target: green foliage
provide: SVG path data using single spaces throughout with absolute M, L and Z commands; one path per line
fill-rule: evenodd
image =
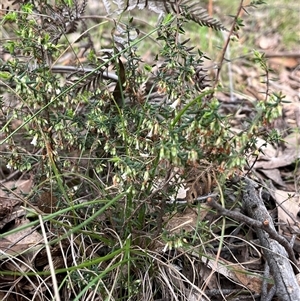
M 31 4 L 24 4 L 20 14 L 11 13 L 6 16 L 7 21 L 15 20 L 14 38 L 6 42 L 4 46 L 12 58 L 0 66 L 0 77 L 5 83 L 4 91 L 15 101 L 14 105 L 6 104 L 2 132 L 6 137 L 2 142 L 8 145 L 10 152 L 1 156 L 9 167 L 21 171 L 31 171 L 35 176 L 35 194 L 48 189 L 60 197 L 58 207 L 68 213 L 68 221 L 55 216 L 52 223 L 63 228 L 74 227 L 67 235 L 84 235 L 92 241 L 105 244 L 109 251 L 119 250 L 124 255 L 108 268 L 103 264 L 100 275 L 96 273 L 97 267 L 92 263 L 83 273 L 73 272 L 71 277 L 82 296 L 89 288 L 106 295 L 105 286 L 112 285 L 113 273 L 118 271 L 118 285 L 123 287 L 123 296 L 139 298 L 141 291 L 140 281 L 137 270 L 150 266 L 151 278 L 155 279 L 155 271 L 151 266 L 155 264 L 147 253 L 156 249 L 152 246 L 155 232 L 172 249 L 181 247 L 187 250 L 200 242 L 198 235 L 180 234 L 173 236 L 163 230 L 163 217 L 171 210 L 166 204 L 177 192 L 192 168 L 201 166 L 204 161 L 212 164 L 216 171 L 216 180 L 223 184 L 227 178 L 246 164 L 248 154 L 256 151 L 256 139 L 261 128 L 280 115 L 280 104 L 284 98 L 281 94 L 266 95 L 265 99 L 256 103 L 254 110 L 255 118 L 245 121 L 244 130 L 237 134 L 231 130 L 231 116 L 221 114 L 219 101 L 215 96 L 216 89 L 202 65 L 205 55 L 184 38 L 188 19 L 193 17 L 169 14 L 151 31 L 144 37 L 139 37 L 139 28 L 131 22 L 112 25 L 112 33 L 118 32 L 111 42 L 111 47 L 99 58 L 95 44 L 87 49 L 88 64 L 65 77 L 63 72 L 55 73 L 55 64 L 69 46 L 66 37 L 69 32 L 57 18 L 61 11 L 57 11 L 41 21 L 35 13 Z M 153 62 L 145 64 L 139 53 L 145 39 L 151 36 L 160 46 Z M 73 207 L 83 197 L 92 200 L 102 199 L 108 202 L 116 196 L 121 196 L 118 202 L 114 201 L 104 212 L 102 202 Z M 202 249 L 212 236 L 207 222 L 199 222 Z M 263 56 L 255 51 L 254 58 L 264 73 L 268 75 L 268 67 Z M 242 20 L 237 19 L 236 30 L 243 26 Z M 108 77 L 108 69 L 118 77 Z M 13 123 L 20 120 L 22 124 L 16 127 Z M 78 7 L 65 4 L 70 10 Z M 97 212 L 106 217 L 99 220 Z M 89 34 L 82 36 L 90 42 Z M 96 284 L 101 277 L 102 285 Z M 219 23 L 213 23 L 220 29 Z

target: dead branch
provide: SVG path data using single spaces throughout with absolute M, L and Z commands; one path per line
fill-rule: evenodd
M 276 293 L 280 300 L 289 301 L 300 300 L 300 289 L 295 276 L 293 269 L 297 272 L 299 271 L 293 250 L 287 240 L 276 232 L 273 222 L 258 192 L 255 187 L 256 183 L 249 179 L 245 178 L 243 190 L 243 201 L 244 210 L 247 212 L 248 216 L 224 208 L 214 200 L 212 198 L 208 200 L 208 204 L 217 210 L 221 215 L 230 217 L 238 221 L 244 222 L 255 229 L 261 244 L 264 250 L 265 257 L 269 265 L 271 273 L 274 278 L 276 289 Z M 292 268 L 291 261 L 294 264 Z M 289 255 L 291 263 L 288 258 L 288 257 Z
M 267 58 L 277 58 L 277 57 L 281 58 L 285 57 L 286 58 L 300 58 L 300 52 L 268 52 L 270 53 L 266 53 L 265 56 Z
M 256 183 L 246 177 L 244 181 L 245 186 L 243 189 L 243 205 L 245 210 L 250 217 L 262 223 L 265 227 L 255 227 L 256 232 L 261 244 L 264 249 L 264 253 L 274 279 L 276 287 L 276 293 L 280 300 L 288 300 L 286 301 L 300 300 L 300 289 L 298 284 L 290 262 L 287 257 L 287 251 L 283 244 L 290 246 L 287 240 L 281 236 L 280 242 L 269 234 L 276 231 L 273 222 L 256 188 Z M 288 254 L 294 258 L 290 259 L 295 262 L 294 254 Z M 272 230 L 271 232 L 266 230 L 266 227 L 270 230 Z

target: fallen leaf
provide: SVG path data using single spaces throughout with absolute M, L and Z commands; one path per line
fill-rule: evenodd
M 273 157 L 261 156 L 258 161 L 254 164 L 254 168 L 257 169 L 275 169 L 281 167 L 287 166 L 295 162 L 297 160 L 296 159 L 300 158 L 300 149 L 287 148 L 281 153 L 279 153 L 278 157 Z
M 282 179 L 281 174 L 279 170 L 280 169 L 260 169 L 259 171 L 263 173 L 267 178 L 271 180 L 275 183 L 283 187 L 285 187 L 286 186 Z
M 17 195 L 23 196 L 20 194 L 26 194 L 30 193 L 31 190 L 33 185 L 33 179 L 31 178 L 27 180 L 10 181 L 1 184 L 2 186 L 0 190 L 0 197 L 5 197 L 9 195 L 9 191 L 12 190 L 16 196 Z
M 178 212 L 171 217 L 167 216 L 164 217 L 164 221 L 167 221 L 165 226 L 166 230 L 167 230 L 172 233 L 181 233 L 184 229 L 184 231 L 189 232 L 193 231 L 197 228 L 197 224 L 198 222 L 203 220 L 210 211 L 211 207 L 205 204 L 200 204 L 202 205 L 198 208 L 187 208 L 182 212 Z
M 266 49 L 273 49 L 277 47 L 281 39 L 280 35 L 278 34 L 273 34 L 269 36 L 261 36 L 258 40 L 258 44 L 260 48 L 265 50 Z
M 274 196 L 276 201 L 278 213 L 279 227 L 281 233 L 287 231 L 296 233 L 300 233 L 299 223 L 300 219 L 296 216 L 300 210 L 300 196 L 295 194 L 295 192 L 289 192 L 281 190 L 275 189 Z
M 217 260 L 213 259 L 206 260 L 208 259 L 202 255 L 202 261 L 207 263 L 207 266 L 211 268 L 214 271 L 221 274 L 230 280 L 235 282 L 252 291 L 258 294 L 261 294 L 262 279 L 261 275 L 253 272 L 249 272 L 240 265 L 234 264 L 221 258 Z
M 13 256 L 17 256 L 21 254 L 25 251 L 30 247 L 28 244 L 24 244 L 18 243 L 16 244 L 6 238 L 4 238 L 0 240 L 0 260 L 1 260 L 12 257 Z
M 13 242 L 17 241 L 24 244 L 33 245 L 40 243 L 43 241 L 43 237 L 39 233 L 38 231 L 33 231 L 31 226 L 24 229 L 17 231 L 19 227 L 20 228 L 25 228 L 23 227 L 31 222 L 27 219 L 22 219 L 20 223 L 16 224 L 14 227 L 9 230 L 11 230 L 15 229 L 16 231 L 15 233 L 5 236 L 5 238 Z
M 296 68 L 299 63 L 297 59 L 292 57 L 273 57 L 268 60 L 268 61 L 272 69 L 282 69 L 280 68 L 285 67 L 291 69 Z M 278 67 L 279 65 L 279 68 Z

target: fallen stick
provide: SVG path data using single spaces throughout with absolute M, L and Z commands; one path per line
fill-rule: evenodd
M 272 220 L 256 187 L 257 186 L 255 182 L 247 178 L 244 181 L 245 186 L 243 186 L 243 197 L 242 201 L 244 209 L 248 216 L 262 223 L 265 227 L 255 227 L 256 232 L 261 244 L 266 259 L 269 265 L 272 276 L 273 275 L 276 287 L 276 295 L 282 300 L 293 301 L 300 300 L 300 289 L 295 276 L 291 263 L 288 258 L 288 254 L 284 246 L 272 237 L 269 232 L 266 231 L 266 226 L 274 231 L 276 231 Z M 287 245 L 288 242 L 283 236 L 281 242 L 286 241 Z M 293 254 L 291 260 L 295 261 Z
M 269 265 L 272 276 L 273 275 L 276 288 L 276 294 L 281 301 L 300 301 L 300 290 L 294 271 L 299 273 L 296 260 L 292 248 L 286 239 L 277 233 L 272 220 L 256 188 L 256 183 L 246 177 L 244 181 L 242 202 L 244 209 L 248 216 L 242 214 L 234 211 L 228 210 L 224 208 L 212 198 L 208 199 L 207 203 L 218 211 L 221 215 L 230 217 L 238 221 L 246 223 L 254 228 L 260 241 L 266 259 Z

